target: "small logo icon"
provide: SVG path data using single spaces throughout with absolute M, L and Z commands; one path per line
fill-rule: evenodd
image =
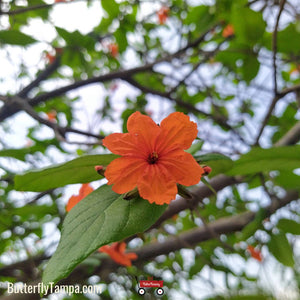
M 139 280 L 138 282 L 137 278 L 136 278 L 138 285 L 138 293 L 139 295 L 143 295 L 146 293 L 146 289 L 149 288 L 156 288 L 156 291 L 155 291 L 158 296 L 160 296 L 164 294 L 163 285 L 163 280 L 153 280 L 153 277 L 148 277 L 147 280 Z

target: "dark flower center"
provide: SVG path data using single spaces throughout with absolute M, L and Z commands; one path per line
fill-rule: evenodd
M 150 154 L 149 155 L 147 160 L 149 164 L 155 164 L 158 160 L 158 156 L 157 152 L 154 151 Z

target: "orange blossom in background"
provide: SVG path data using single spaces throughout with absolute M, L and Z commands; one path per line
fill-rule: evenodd
M 108 45 L 108 48 L 112 57 L 115 58 L 118 56 L 119 52 L 119 48 L 117 44 L 113 43 L 112 43 Z
M 248 245 L 247 247 L 247 251 L 250 253 L 251 257 L 259 261 L 260 263 L 263 259 L 263 258 L 260 250 L 256 249 L 251 245 Z
M 57 112 L 54 110 L 52 110 L 46 113 L 47 117 L 48 120 L 52 122 L 54 122 L 56 120 Z
M 132 264 L 131 260 L 135 260 L 139 257 L 134 253 L 125 253 L 126 243 L 124 242 L 116 242 L 109 246 L 107 245 L 100 247 L 98 251 L 101 252 L 107 253 L 111 258 L 113 260 L 117 263 L 124 266 L 131 266 Z
M 159 24 L 162 25 L 166 23 L 167 17 L 168 19 L 170 9 L 168 7 L 162 6 L 164 7 L 161 7 L 157 13 L 156 12 L 159 22 Z
M 228 24 L 224 29 L 222 33 L 222 35 L 225 39 L 226 38 L 230 37 L 234 35 L 234 28 L 232 24 Z
M 197 134 L 197 127 L 196 123 L 190 121 L 188 116 L 180 112 L 175 112 L 166 117 L 159 126 L 148 116 L 143 115 L 139 112 L 135 112 L 128 118 L 127 125 L 128 133 L 114 133 L 106 137 L 103 141 L 103 145 L 116 154 L 122 156 L 112 161 L 107 167 L 105 174 L 109 185 L 113 184 L 112 190 L 120 194 L 128 192 L 137 187 L 141 197 L 152 203 L 161 204 L 168 203 L 176 197 L 177 191 L 177 183 L 187 186 L 195 185 L 200 181 L 201 176 L 204 172 L 202 168 L 195 160 L 192 155 L 184 151 L 190 147 Z
M 79 194 L 75 196 L 76 195 L 71 196 L 68 202 L 66 207 L 66 211 L 68 212 L 79 202 L 94 190 L 90 185 L 90 184 L 86 183 L 88 184 L 82 184 L 82 185 L 79 191 Z

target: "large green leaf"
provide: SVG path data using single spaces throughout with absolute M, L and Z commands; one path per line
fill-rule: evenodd
M 236 160 L 232 168 L 225 173 L 231 175 L 243 175 L 261 172 L 276 170 L 292 170 L 300 167 L 300 145 L 296 145 L 294 146 L 288 146 L 265 149 L 259 148 L 254 148 L 249 152 L 241 156 L 240 159 Z
M 294 263 L 293 251 L 291 246 L 285 234 L 283 233 L 278 233 L 280 234 L 276 234 L 272 235 L 270 240 L 268 244 L 268 247 L 270 251 L 279 262 L 280 262 L 284 265 L 290 267 L 294 267 L 295 261 Z
M 94 168 L 95 165 L 107 165 L 118 156 L 111 154 L 106 155 L 96 155 L 82 156 L 66 163 L 55 165 L 49 168 L 28 172 L 22 175 L 15 176 L 15 189 L 22 191 L 33 191 L 37 192 L 59 187 L 62 187 L 68 184 L 82 183 L 86 183 L 97 180 L 101 178 Z
M 0 44 L 4 44 L 17 45 L 24 46 L 37 42 L 35 39 L 19 31 L 9 30 L 2 30 L 4 31 L 0 31 Z
M 128 201 L 123 199 L 122 195 L 117 194 L 112 191 L 110 186 L 104 185 L 90 194 L 76 205 L 67 215 L 63 224 L 61 239 L 56 251 L 50 260 L 43 274 L 43 282 L 47 284 L 50 282 L 56 282 L 62 278 L 66 277 L 74 268 L 78 264 L 100 247 L 109 243 L 122 240 L 129 236 L 139 232 L 143 232 L 147 229 L 159 218 L 168 205 L 162 205 L 151 204 L 146 200 L 139 198 L 133 199 Z

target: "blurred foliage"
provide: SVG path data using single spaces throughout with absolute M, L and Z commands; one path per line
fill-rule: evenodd
M 4 281 L 30 283 L 41 279 L 45 264 L 58 244 L 58 235 L 66 215 L 65 207 L 71 184 L 95 181 L 95 185 L 102 185 L 102 177 L 94 171 L 93 165 L 106 165 L 114 158 L 101 145 L 101 138 L 113 131 L 111 124 L 125 132 L 127 119 L 135 110 L 150 115 L 157 121 L 172 111 L 181 111 L 188 114 L 198 125 L 200 139 L 189 150 L 201 165 L 209 165 L 213 170 L 200 185 L 200 200 L 197 205 L 171 216 L 158 227 L 128 239 L 129 250 L 133 251 L 168 241 L 174 237 L 201 228 L 207 232 L 201 243 L 184 245 L 182 250 L 167 252 L 129 267 L 115 267 L 102 272 L 109 263 L 105 254 L 91 253 L 66 280 L 71 284 L 103 283 L 102 299 L 139 299 L 137 279 L 151 277 L 164 280 L 164 299 L 238 299 L 282 299 L 276 282 L 263 282 L 261 271 L 277 273 L 282 287 L 291 290 L 291 299 L 296 299 L 300 289 L 300 268 L 299 260 L 300 210 L 297 202 L 283 203 L 284 209 L 269 210 L 292 190 L 299 191 L 300 151 L 299 147 L 300 63 L 300 11 L 297 1 L 242 0 L 188 1 L 178 0 L 158 1 L 112 0 L 26 1 L 8 0 L 0 2 L 0 55 L 5 71 L 0 72 L 0 299 L 7 290 L 1 285 Z M 99 17 L 87 31 L 80 26 L 87 21 L 79 18 L 72 30 L 56 23 L 55 18 L 57 10 L 71 18 L 67 12 L 73 8 L 78 10 L 99 11 Z M 208 230 L 207 225 L 222 222 L 232 229 L 220 234 Z M 234 176 L 235 181 L 215 191 L 217 179 L 223 175 Z M 246 218 L 249 211 L 256 214 L 243 228 L 236 226 L 237 217 Z M 263 260 L 258 262 L 248 249 L 249 244 L 262 255 Z M 144 299 L 156 299 L 154 289 L 148 289 Z M 158 12 L 163 7 L 167 8 L 164 22 L 159 19 Z M 88 299 L 87 295 L 74 295 L 62 299 Z M 83 246 L 94 243 L 92 234 Z M 99 207 L 99 215 L 105 214 L 103 207 Z M 79 217 L 77 227 L 85 220 Z M 112 210 L 118 220 L 118 210 Z M 138 228 L 144 228 L 140 219 Z M 112 225 L 107 231 L 116 230 Z

